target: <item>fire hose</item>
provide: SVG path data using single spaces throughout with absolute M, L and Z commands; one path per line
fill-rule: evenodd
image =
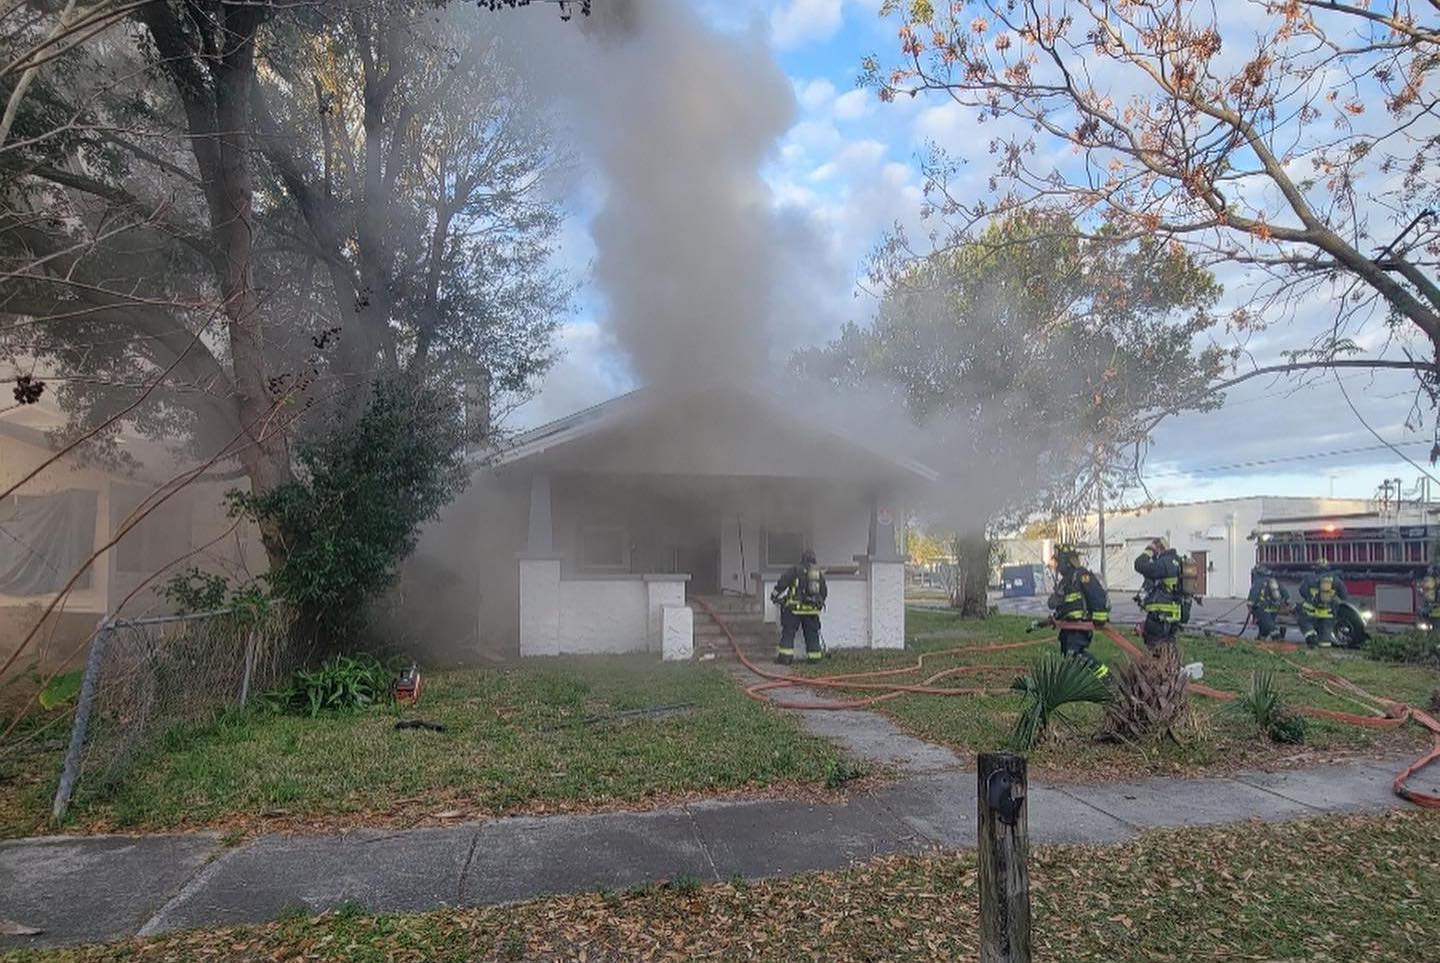
M 944 679 L 993 672 L 1013 673 L 1026 671 L 1024 666 L 981 664 L 955 666 L 934 672 L 917 683 L 886 682 L 878 680 L 924 671 L 926 659 L 1014 650 L 1045 644 L 1043 639 L 956 648 L 920 653 L 913 664 L 874 671 L 807 677 L 774 672 L 747 657 L 727 624 L 704 599 L 693 599 L 724 633 L 741 665 L 764 681 L 745 688 L 748 697 L 784 709 L 817 710 L 863 709 L 910 694 L 945 696 L 975 696 L 996 695 L 1009 690 L 1009 686 L 948 687 L 934 685 Z M 1376 715 L 1362 715 L 1311 706 L 1296 706 L 1297 713 L 1366 728 L 1394 729 L 1413 719 L 1433 735 L 1432 749 L 1398 774 L 1391 786 L 1396 795 L 1426 809 L 1440 809 L 1440 795 L 1409 788 L 1408 781 L 1421 770 L 1440 760 L 1440 722 L 1427 713 L 1395 700 L 1373 695 L 1341 675 L 1290 663 L 1305 680 L 1317 681 L 1334 694 L 1337 688 L 1353 699 L 1374 708 Z M 777 699 L 768 694 L 788 687 L 874 691 L 876 695 L 819 703 Z M 1148 655 L 1109 624 L 1097 625 L 1086 622 L 1060 622 L 1056 628 L 1101 632 L 1134 661 Z M 1240 698 L 1240 694 L 1193 683 L 1187 689 L 1200 696 L 1230 703 Z M 1279 643 L 1270 651 L 1293 651 L 1295 647 L 1280 648 Z

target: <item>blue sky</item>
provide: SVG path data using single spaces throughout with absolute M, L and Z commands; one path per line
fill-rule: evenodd
M 795 122 L 776 148 L 764 172 L 777 212 L 805 223 L 821 250 L 797 285 L 803 285 L 814 309 L 788 329 L 795 343 L 825 339 L 847 321 L 867 322 L 877 302 L 861 283 L 864 258 L 881 235 L 896 222 L 922 233 L 920 159 L 932 142 L 974 163 L 978 181 L 988 165 L 989 130 L 978 127 L 966 110 L 937 98 L 880 103 L 873 92 L 855 87 L 862 57 L 872 52 L 891 62 L 896 51 L 896 23 L 878 18 L 879 0 L 691 0 L 705 19 L 720 32 L 755 31 L 765 35 L 795 91 Z M 1258 380 L 1232 390 L 1222 411 L 1179 417 L 1161 426 L 1147 458 L 1149 492 L 1169 501 L 1261 494 L 1369 497 L 1384 478 L 1399 477 L 1412 484 L 1421 471 L 1385 449 L 1345 401 L 1332 377 L 1308 385 Z M 565 358 L 545 381 L 537 398 L 516 413 L 516 427 L 528 426 L 603 400 L 633 387 L 626 360 L 605 327 L 603 302 L 588 292 L 562 335 Z M 1356 410 L 1377 433 L 1428 470 L 1428 435 L 1422 426 L 1407 427 L 1413 386 L 1406 376 L 1350 373 L 1342 379 Z M 566 260 L 583 267 L 594 255 L 587 224 L 596 197 L 593 186 L 574 196 L 564 247 Z M 1251 341 L 1248 347 L 1259 356 L 1295 343 L 1297 330 L 1286 326 Z M 1301 328 L 1325 323 L 1326 305 L 1318 302 L 1294 322 Z M 1247 297 L 1242 279 L 1220 273 L 1230 299 Z M 795 345 L 781 342 L 773 350 L 781 356 Z

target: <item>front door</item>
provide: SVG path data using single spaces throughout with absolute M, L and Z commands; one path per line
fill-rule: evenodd
M 1208 594 L 1207 588 L 1208 580 L 1208 550 L 1200 550 L 1189 553 L 1195 564 L 1197 575 L 1197 595 L 1204 596 Z
M 718 539 L 713 536 L 691 542 L 682 549 L 680 571 L 687 572 L 692 576 L 686 588 L 690 594 L 711 596 L 719 594 L 719 585 L 720 549 Z

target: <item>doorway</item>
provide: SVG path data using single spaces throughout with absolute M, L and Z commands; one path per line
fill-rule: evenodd
M 1197 595 L 1203 596 L 1208 595 L 1208 550 L 1194 550 L 1190 554 L 1195 564 L 1197 576 Z

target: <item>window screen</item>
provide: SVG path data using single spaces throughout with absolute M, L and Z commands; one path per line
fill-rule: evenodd
M 42 495 L 15 495 L 0 513 L 0 595 L 23 596 L 44 595 L 60 591 L 94 551 L 97 507 L 97 492 L 84 490 L 69 490 Z M 79 590 L 91 585 L 91 571 L 88 567 L 73 586 Z
M 189 503 L 184 493 L 172 496 L 149 513 L 122 538 L 116 547 L 116 567 L 121 572 L 151 574 L 178 560 L 191 550 Z M 111 490 L 111 518 L 112 532 L 119 530 L 129 517 L 152 493 L 152 489 L 113 483 Z

